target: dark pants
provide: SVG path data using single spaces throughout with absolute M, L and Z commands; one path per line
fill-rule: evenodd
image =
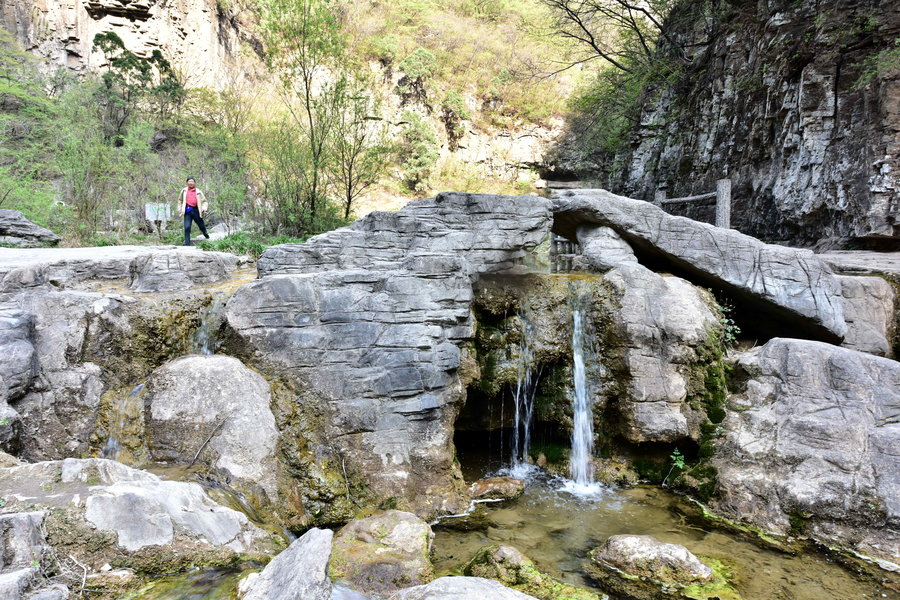
M 186 211 L 184 215 L 184 246 L 191 246 L 191 234 L 192 224 L 195 220 L 200 230 L 205 237 L 208 237 L 207 231 L 203 220 L 199 212 L 200 211 L 193 207 L 190 211 Z

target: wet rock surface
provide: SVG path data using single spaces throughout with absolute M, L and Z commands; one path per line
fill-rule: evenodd
M 329 530 L 312 528 L 275 557 L 262 572 L 250 576 L 241 583 L 242 591 L 238 593 L 241 600 L 329 600 L 332 596 L 332 585 L 328 573 L 328 564 L 330 559 L 333 533 Z
M 713 464 L 718 470 L 719 499 L 713 504 L 717 510 L 771 531 L 806 535 L 827 543 L 854 547 L 861 552 L 896 560 L 900 553 L 900 465 L 897 460 L 897 444 L 900 439 L 900 362 L 816 342 L 777 338 L 740 356 L 735 366 L 747 376 L 744 392 L 732 396 Z
M 61 240 L 55 233 L 30 221 L 19 211 L 7 209 L 0 209 L 0 244 L 7 244 L 24 248 L 31 248 L 56 244 Z
M 595 564 L 611 566 L 633 576 L 650 578 L 666 583 L 676 583 L 684 585 L 711 580 L 713 576 L 713 570 L 703 563 L 686 548 L 680 545 L 664 543 L 650 536 L 618 535 L 611 537 L 598 549 L 592 554 L 591 559 Z
M 352 521 L 346 525 L 335 535 L 329 571 L 332 580 L 344 582 L 353 589 L 364 593 L 385 596 L 398 589 L 427 582 L 433 577 L 430 555 L 433 534 L 429 525 L 411 513 L 394 510 L 390 510 L 379 515 Z
M 514 499 L 520 496 L 524 490 L 524 481 L 520 479 L 505 476 L 503 477 L 492 477 L 479 480 L 472 483 L 469 489 L 472 498 L 477 499 L 504 499 L 502 500 Z

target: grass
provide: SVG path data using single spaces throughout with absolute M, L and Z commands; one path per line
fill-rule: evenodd
M 268 247 L 280 244 L 293 243 L 303 243 L 305 239 L 294 238 L 287 236 L 272 236 L 243 232 L 239 232 L 214 241 L 202 241 L 198 243 L 198 247 L 207 251 L 218 251 L 250 256 L 256 261 Z

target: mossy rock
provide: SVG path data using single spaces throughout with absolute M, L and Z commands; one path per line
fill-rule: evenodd
M 479 550 L 472 559 L 459 569 L 463 575 L 497 580 L 507 586 L 541 600 L 600 600 L 602 596 L 594 592 L 564 583 L 538 570 L 534 563 L 512 546 L 490 545 Z

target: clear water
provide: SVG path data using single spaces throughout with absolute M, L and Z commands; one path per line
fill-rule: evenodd
M 511 463 L 513 470 L 527 469 L 527 460 L 529 456 L 534 417 L 535 396 L 540 373 L 535 374 L 533 367 L 533 353 L 528 341 L 533 337 L 527 316 L 521 314 L 520 319 L 523 324 L 522 341 L 520 351 L 520 361 L 516 387 L 514 391 L 514 404 L 515 408 Z
M 215 295 L 210 303 L 200 316 L 200 323 L 193 337 L 193 351 L 197 354 L 210 355 L 214 354 L 217 348 L 217 343 L 216 334 L 223 322 L 226 303 L 230 298 L 232 294 L 220 291 Z
M 569 488 L 573 491 L 592 492 L 594 480 L 593 447 L 593 420 L 592 405 L 588 389 L 585 362 L 586 342 L 584 332 L 584 318 L 582 308 L 576 307 L 573 311 L 573 367 L 574 391 L 572 400 L 573 416 L 573 430 L 571 436 L 570 473 L 573 484 Z
M 597 486 L 593 495 L 575 495 L 564 490 L 566 481 L 541 474 L 530 479 L 522 497 L 511 503 L 478 505 L 483 526 L 478 530 L 462 531 L 450 528 L 450 519 L 435 526 L 435 568 L 439 572 L 469 560 L 483 546 L 497 543 L 513 545 L 535 562 L 539 568 L 569 583 L 588 587 L 593 584 L 582 574 L 588 552 L 602 544 L 609 536 L 619 534 L 640 534 L 651 535 L 665 542 L 682 544 L 696 554 L 715 557 L 733 568 L 735 586 L 746 600 L 837 600 L 898 598 L 897 589 L 862 579 L 820 554 L 793 556 L 765 549 L 717 529 L 698 517 L 684 499 L 656 487 L 612 488 Z M 885 572 L 885 577 L 900 587 L 900 577 Z

